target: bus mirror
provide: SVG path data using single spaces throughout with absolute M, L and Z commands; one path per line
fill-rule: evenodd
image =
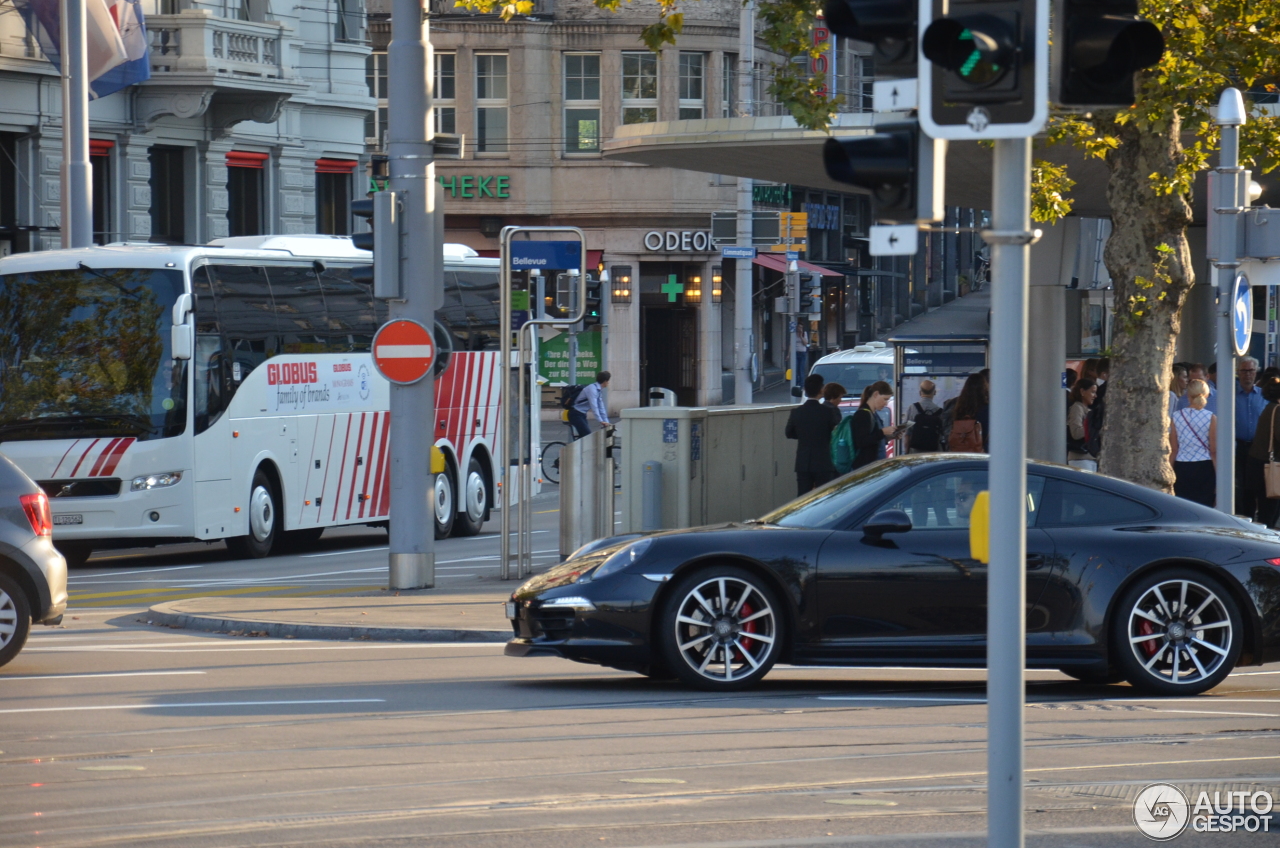
M 192 360 L 194 344 L 194 328 L 189 322 L 172 326 L 172 337 L 171 341 L 172 355 L 173 360 Z
M 186 316 L 194 311 L 194 296 L 190 293 L 184 293 L 177 296 L 172 312 L 172 324 L 176 326 L 181 325 L 186 323 Z

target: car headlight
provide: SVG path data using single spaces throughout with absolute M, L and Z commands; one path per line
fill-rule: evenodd
M 541 605 L 541 609 L 556 608 L 566 608 L 578 610 L 578 609 L 591 611 L 595 609 L 593 602 L 586 598 L 578 596 L 565 596 L 544 601 Z
M 178 483 L 182 478 L 182 471 L 173 471 L 135 477 L 131 483 L 131 491 L 141 491 L 169 487 Z
M 653 538 L 643 538 L 625 547 L 611 555 L 592 575 L 593 580 L 609 576 L 618 572 L 640 559 L 653 543 Z

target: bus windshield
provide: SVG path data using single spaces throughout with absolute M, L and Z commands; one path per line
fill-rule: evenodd
M 145 440 L 180 435 L 185 428 L 187 364 L 171 359 L 171 308 L 184 288 L 181 269 L 89 268 L 83 265 L 76 269 L 0 275 L 0 441 L 127 436 Z
M 893 385 L 893 364 L 886 362 L 832 362 L 815 365 L 811 373 L 821 374 L 825 383 L 838 383 L 846 389 L 846 396 L 860 396 L 866 386 L 881 380 Z

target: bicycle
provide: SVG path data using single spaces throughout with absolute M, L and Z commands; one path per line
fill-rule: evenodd
M 554 440 L 543 446 L 541 464 L 544 479 L 555 484 L 560 484 L 560 455 L 568 443 L 564 441 Z M 574 432 L 572 426 L 568 421 L 567 413 L 562 413 L 562 420 L 569 429 L 569 441 L 574 440 Z

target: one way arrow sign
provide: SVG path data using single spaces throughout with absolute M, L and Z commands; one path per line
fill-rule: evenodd
M 888 80 L 878 80 L 873 83 L 873 111 L 878 112 L 902 112 L 917 109 L 917 79 L 890 79 Z
M 871 225 L 870 230 L 869 254 L 873 256 L 908 256 L 917 254 L 918 242 L 918 230 L 915 224 L 904 225 Z

